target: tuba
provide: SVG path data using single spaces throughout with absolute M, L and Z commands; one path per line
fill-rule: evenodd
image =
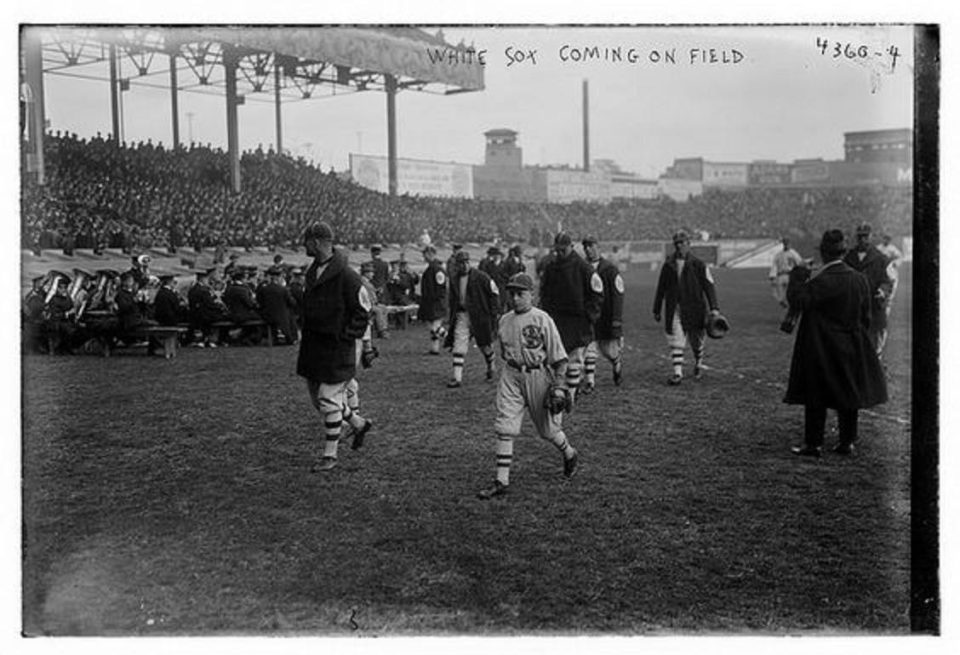
M 55 270 L 51 270 L 46 274 L 46 278 L 42 285 L 45 296 L 44 298 L 45 304 L 49 304 L 50 301 L 56 293 L 58 279 L 62 277 L 68 277 L 64 274 Z

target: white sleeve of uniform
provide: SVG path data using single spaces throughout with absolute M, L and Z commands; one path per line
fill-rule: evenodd
M 550 365 L 554 365 L 561 361 L 566 360 L 568 357 L 564 347 L 558 330 L 552 318 L 544 312 L 542 315 L 543 321 L 543 329 L 545 342 L 544 345 L 547 361 Z

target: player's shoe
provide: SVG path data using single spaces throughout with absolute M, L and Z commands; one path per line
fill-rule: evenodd
M 446 384 L 447 388 L 460 388 L 463 384 L 459 381 L 455 380 L 451 380 Z
M 682 380 L 682 375 L 674 373 L 667 381 L 668 386 L 677 386 L 681 384 Z
M 498 480 L 495 480 L 491 486 L 481 490 L 477 494 L 477 499 L 486 500 L 506 495 L 508 489 L 508 485 L 505 485 Z
M 351 450 L 359 450 L 363 445 L 365 437 L 373 426 L 373 422 L 369 419 L 366 419 L 364 425 L 359 429 L 354 431 L 353 439 L 351 445 Z
M 832 449 L 834 453 L 841 455 L 852 455 L 855 449 L 853 444 L 844 443 L 840 443 Z
M 563 474 L 565 478 L 571 478 L 577 473 L 579 462 L 578 451 L 574 450 L 572 456 L 568 458 L 564 457 L 563 466 Z
M 613 372 L 613 379 L 615 386 L 621 386 L 623 380 L 623 376 L 622 363 L 618 362 L 615 366 Z
M 325 472 L 336 468 L 338 462 L 336 457 L 325 456 L 320 459 L 320 461 L 312 467 L 314 472 Z
M 698 381 L 703 379 L 703 367 L 701 363 L 696 363 L 693 370 L 693 375 L 694 379 Z
M 804 446 L 796 446 L 791 448 L 791 453 L 797 456 L 820 458 L 822 453 L 822 449 L 818 447 Z

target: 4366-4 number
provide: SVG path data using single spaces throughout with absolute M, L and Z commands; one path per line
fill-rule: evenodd
M 828 40 L 817 36 L 816 46 L 822 55 L 826 55 L 830 53 L 834 59 L 842 57 L 852 60 L 857 59 L 865 59 L 871 56 L 882 57 L 886 54 L 891 58 L 891 70 L 895 69 L 897 59 L 900 55 L 896 45 L 890 45 L 885 52 L 871 51 L 870 47 L 866 45 L 856 45 L 852 43 L 844 43 Z

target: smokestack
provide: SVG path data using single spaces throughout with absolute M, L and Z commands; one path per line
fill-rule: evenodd
M 589 172 L 590 168 L 589 143 L 589 108 L 588 81 L 585 79 L 582 84 L 583 126 L 583 165 L 584 171 Z

